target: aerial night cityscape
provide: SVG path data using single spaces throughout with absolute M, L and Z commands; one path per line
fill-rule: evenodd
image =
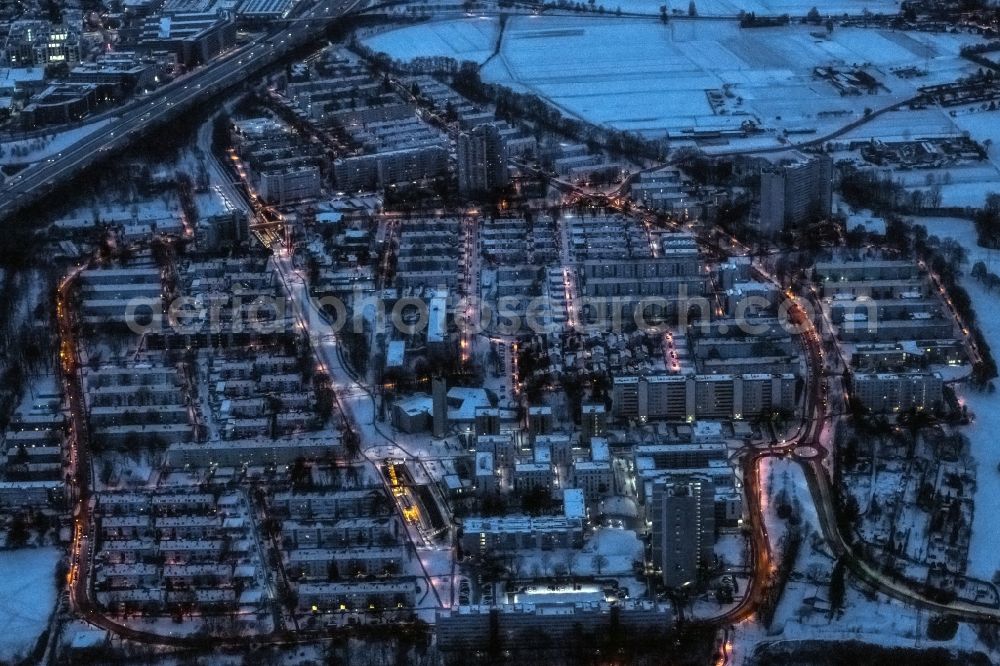
M 120 665 L 191 666 L 564 666 L 988 666 L 1000 663 L 1000 247 L 1000 5 L 996 0 L 341 0 L 1 0 L 0 5 L 0 666 Z

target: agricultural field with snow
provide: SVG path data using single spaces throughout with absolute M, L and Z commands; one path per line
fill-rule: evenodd
M 945 207 L 983 207 L 988 191 L 1000 191 L 1000 170 L 990 162 L 983 162 L 978 164 L 961 165 L 943 169 L 924 169 L 894 172 L 896 179 L 909 189 L 921 189 L 926 190 L 934 183 L 940 184 L 942 198 L 941 205 Z
M 372 49 L 389 54 L 392 58 L 407 61 L 424 56 L 448 56 L 460 61 L 473 61 L 481 64 L 492 54 L 499 31 L 499 24 L 496 19 L 485 17 L 477 17 L 455 20 L 430 22 L 377 34 L 363 41 Z
M 899 12 L 899 3 L 893 0 L 877 0 L 873 2 L 862 0 L 835 0 L 818 4 L 812 0 L 696 0 L 696 9 L 699 16 L 736 16 L 742 11 L 748 13 L 752 12 L 760 16 L 775 16 L 785 14 L 794 17 L 805 17 L 813 7 L 817 7 L 824 16 L 830 15 L 839 16 L 844 14 L 861 15 L 866 10 L 874 13 L 895 14 Z M 661 6 L 666 5 L 668 13 L 672 15 L 676 11 L 686 16 L 690 5 L 686 1 L 662 2 L 658 0 L 605 0 L 604 4 L 607 11 L 613 11 L 619 6 L 623 12 L 659 16 Z
M 912 97 L 919 86 L 952 80 L 976 68 L 958 56 L 960 48 L 979 39 L 967 34 L 912 33 L 837 27 L 828 36 L 822 27 L 795 25 L 779 28 L 744 30 L 734 21 L 697 21 L 678 19 L 664 25 L 657 19 L 555 16 L 522 16 L 509 18 L 499 52 L 482 66 L 483 79 L 546 98 L 566 113 L 593 123 L 654 136 L 668 132 L 676 138 L 689 131 L 738 129 L 748 120 L 767 131 L 770 145 L 776 145 L 780 133 L 787 130 L 809 137 L 826 134 L 864 116 L 865 108 L 878 109 Z M 489 20 L 467 19 L 402 28 L 367 40 L 368 45 L 401 61 L 423 55 L 450 55 L 466 60 L 488 48 Z M 830 80 L 814 75 L 815 67 L 833 67 L 844 74 L 857 66 L 880 84 L 873 94 L 842 94 Z M 440 37 L 454 30 L 484 36 L 476 49 L 445 44 Z M 906 79 L 893 71 L 916 66 L 927 74 Z M 719 95 L 710 101 L 709 91 Z
M 877 139 L 884 141 L 902 141 L 941 136 L 952 136 L 960 132 L 954 120 L 945 110 L 933 106 L 923 109 L 911 110 L 909 109 L 885 113 L 856 128 L 844 133 L 838 140 L 842 142 Z

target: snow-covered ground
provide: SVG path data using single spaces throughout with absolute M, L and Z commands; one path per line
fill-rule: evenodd
M 741 623 L 733 628 L 732 664 L 745 664 L 755 648 L 762 643 L 779 640 L 819 639 L 835 641 L 856 640 L 877 644 L 916 647 L 931 645 L 961 649 L 984 650 L 971 625 L 961 625 L 954 639 L 940 643 L 927 641 L 927 623 L 932 615 L 877 594 L 865 592 L 856 587 L 848 573 L 843 614 L 829 612 L 829 583 L 835 561 L 821 540 L 809 537 L 818 533 L 818 522 L 801 467 L 793 461 L 785 459 L 765 459 L 762 463 L 761 478 L 769 498 L 763 512 L 773 550 L 787 530 L 787 523 L 777 517 L 777 496 L 783 492 L 800 511 L 803 540 L 794 571 L 785 587 L 771 626 L 765 629 L 758 621 Z
M 843 214 L 846 218 L 846 227 L 848 231 L 860 228 L 865 231 L 876 234 L 884 234 L 886 222 L 884 218 L 875 215 L 871 210 L 867 209 L 853 210 L 851 206 L 841 200 L 839 194 L 834 194 L 833 208 L 836 213 Z
M 991 144 L 988 151 L 990 158 L 995 164 L 1000 156 L 1000 134 L 997 130 L 1000 125 L 1000 110 L 984 110 L 979 107 L 966 107 L 955 111 L 954 122 L 961 130 L 969 132 L 970 137 L 982 143 L 987 141 Z
M 121 489 L 145 486 L 154 477 L 153 472 L 159 465 L 159 461 L 155 460 L 149 452 L 136 451 L 125 454 L 114 452 L 102 452 L 95 468 L 98 472 L 96 488 L 100 490 Z
M 582 574 L 588 573 L 597 574 L 598 567 L 604 573 L 628 573 L 632 571 L 633 562 L 642 560 L 642 544 L 634 531 L 630 530 L 607 528 L 598 528 L 582 550 L 581 557 L 582 562 L 576 569 Z M 601 566 L 597 566 L 597 557 L 602 557 Z
M 127 227 L 132 226 L 132 221 L 140 221 L 146 224 L 157 224 L 158 228 L 166 229 L 175 226 L 180 226 L 181 204 L 177 197 L 171 194 L 165 194 L 158 198 L 140 199 L 130 203 L 120 202 L 106 202 L 99 206 L 88 205 L 82 206 L 59 218 L 53 223 L 60 229 L 78 229 L 92 227 L 96 218 L 107 224 L 120 224 Z
M 839 140 L 850 141 L 877 139 L 885 141 L 905 141 L 923 137 L 956 134 L 960 131 L 951 116 L 942 109 L 934 107 L 924 109 L 887 112 L 844 134 Z
M 414 561 L 410 562 L 409 573 L 424 580 L 420 587 L 426 590 L 422 597 L 418 596 L 418 606 L 424 608 L 450 607 L 453 603 L 455 576 L 455 565 L 450 548 L 443 547 L 427 548 L 417 548 L 417 556 Z
M 830 36 L 815 36 L 816 26 L 791 25 L 785 28 L 741 30 L 735 21 L 674 21 L 665 26 L 659 20 L 560 16 L 521 16 L 509 18 L 498 56 L 490 59 L 481 70 L 484 79 L 545 97 L 568 114 L 598 124 L 655 135 L 692 129 L 738 129 L 746 119 L 771 129 L 813 129 L 823 134 L 863 116 L 865 108 L 876 108 L 911 97 L 919 86 L 952 80 L 974 68 L 958 56 L 959 48 L 978 39 L 964 34 L 910 33 L 837 27 Z M 368 40 L 369 45 L 401 60 L 427 54 L 465 56 L 430 35 L 446 28 L 421 25 L 383 33 Z M 813 75 L 816 66 L 862 67 L 885 85 L 875 95 L 842 96 L 832 84 Z M 907 79 L 896 76 L 891 69 L 914 64 L 928 70 L 928 76 Z M 724 91 L 721 104 L 714 111 L 706 92 Z M 777 134 L 770 135 L 768 145 L 776 145 Z
M 800 557 L 808 551 L 808 538 L 811 533 L 819 532 L 818 517 L 811 498 L 803 470 L 798 463 L 790 459 L 767 457 L 760 461 L 760 477 L 763 490 L 763 509 L 765 526 L 771 546 L 773 557 L 780 549 L 780 544 L 790 529 L 789 522 L 778 516 L 779 506 L 783 503 L 788 503 L 799 517 L 803 544 Z
M 860 15 L 866 10 L 875 13 L 896 14 L 899 10 L 899 4 L 892 0 L 878 0 L 871 2 L 864 0 L 836 0 L 818 5 L 812 0 L 695 0 L 696 10 L 699 16 L 736 16 L 742 11 L 749 13 L 753 12 L 759 16 L 771 16 L 785 14 L 795 17 L 806 16 L 812 7 L 817 7 L 824 16 L 831 15 L 837 16 L 845 14 Z M 689 9 L 689 3 L 678 0 L 671 2 L 664 2 L 660 0 L 606 0 L 599 3 L 604 5 L 607 11 L 613 11 L 618 7 L 624 12 L 659 16 L 661 6 L 666 6 L 668 14 L 678 11 L 686 16 Z
M 403 29 L 379 33 L 365 40 L 366 44 L 374 50 L 388 53 L 395 59 L 407 61 L 423 56 L 433 55 L 448 56 L 460 61 L 472 61 L 481 64 L 492 54 L 499 31 L 499 24 L 496 19 L 485 17 L 477 17 L 456 20 L 436 21 L 421 24 Z
M 721 558 L 724 563 L 727 570 L 736 567 L 741 567 L 746 566 L 747 542 L 746 536 L 741 532 L 729 532 L 725 533 L 720 533 L 717 537 L 714 550 L 717 557 Z
M 0 551 L 0 661 L 13 660 L 18 656 L 23 657 L 33 649 L 39 636 L 46 627 L 56 599 L 55 578 L 55 567 L 61 553 L 55 548 L 27 548 L 16 550 Z
M 975 162 L 936 169 L 926 169 L 902 171 L 896 170 L 892 175 L 908 189 L 918 189 L 926 191 L 936 184 L 941 190 L 941 205 L 947 207 L 983 207 L 988 192 L 1000 190 L 1000 170 L 990 161 Z
M 633 562 L 642 561 L 642 544 L 634 531 L 614 528 L 597 528 L 581 550 L 568 549 L 551 551 L 519 551 L 517 564 L 521 575 L 535 577 L 552 576 L 557 570 L 564 571 L 572 570 L 574 574 L 584 576 L 598 576 L 627 575 L 633 573 Z
M 99 130 L 114 118 L 108 118 L 69 130 L 46 137 L 5 142 L 1 146 L 0 165 L 13 165 L 28 164 L 50 158 L 57 159 L 58 153 L 85 137 Z
M 849 610 L 839 617 L 832 616 L 825 611 L 812 609 L 813 600 L 824 589 L 807 582 L 790 582 L 779 606 L 778 617 L 769 632 L 756 623 L 742 623 L 734 627 L 733 636 L 735 643 L 730 663 L 737 665 L 750 663 L 748 659 L 758 644 L 781 640 L 802 640 L 813 639 L 833 641 L 857 640 L 884 646 L 918 647 L 940 647 L 968 650 L 986 650 L 977 639 L 974 628 L 967 624 L 961 624 L 956 635 L 951 641 L 939 642 L 927 640 L 927 624 L 932 615 L 878 595 L 867 595 L 850 585 L 846 589 L 844 607 Z
M 984 181 L 948 184 L 942 185 L 941 191 L 942 195 L 941 204 L 947 207 L 983 207 L 990 183 L 997 183 L 993 181 Z

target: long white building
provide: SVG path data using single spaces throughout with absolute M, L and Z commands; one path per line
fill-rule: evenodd
M 890 374 L 882 373 L 856 373 L 853 378 L 853 393 L 864 407 L 877 413 L 905 411 L 912 408 L 923 409 L 931 409 L 943 402 L 943 379 L 939 373 L 923 373 Z
M 793 410 L 796 404 L 796 377 L 791 374 L 758 374 L 620 376 L 614 378 L 612 393 L 613 412 L 616 417 L 625 418 L 684 420 L 706 419 L 739 419 L 755 416 L 766 410 Z

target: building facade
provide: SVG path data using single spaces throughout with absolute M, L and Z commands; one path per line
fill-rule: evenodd
M 625 376 L 614 377 L 612 392 L 613 414 L 619 418 L 683 420 L 708 419 L 736 419 L 749 418 L 769 410 L 791 410 L 795 409 L 797 380 L 793 374 L 776 374 L 757 373 L 737 375 L 714 375 L 710 374 Z
M 662 571 L 663 583 L 669 587 L 680 587 L 697 581 L 699 566 L 710 566 L 714 561 L 715 513 L 714 485 L 707 476 L 672 477 L 653 484 L 652 501 L 648 509 L 652 525 L 652 560 Z
M 507 185 L 509 181 L 508 177 L 505 147 L 498 127 L 492 123 L 486 123 L 460 134 L 457 141 L 457 151 L 459 191 L 462 196 L 472 196 L 478 194 L 492 192 Z
M 790 226 L 799 225 L 815 216 L 825 216 L 830 213 L 832 205 L 833 162 L 831 158 L 825 155 L 810 157 L 797 153 L 790 157 L 763 167 L 760 173 L 760 192 L 759 232 L 766 235 L 773 235 Z
M 891 413 L 905 411 L 911 409 L 931 409 L 943 403 L 943 379 L 939 373 L 918 373 L 900 374 L 872 373 L 858 373 L 853 376 L 853 393 L 865 408 L 877 413 Z

